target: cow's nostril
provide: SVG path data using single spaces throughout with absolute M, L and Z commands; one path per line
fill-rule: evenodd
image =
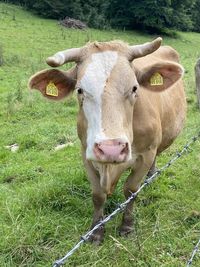
M 98 152 L 99 153 L 103 155 L 104 153 L 102 149 L 101 148 L 101 143 L 96 143 L 95 146 Z
M 99 151 L 103 156 L 104 152 L 101 148 L 98 148 Z
M 122 144 L 123 149 L 121 149 L 123 150 L 119 153 L 122 154 L 128 153 L 128 143 L 124 143 L 126 144 Z
M 129 147 L 128 142 L 124 142 L 120 140 L 112 139 L 110 140 L 105 140 L 100 142 L 96 142 L 94 146 L 94 153 L 98 160 L 106 162 L 106 161 L 109 162 L 115 163 L 125 161 L 129 153 Z

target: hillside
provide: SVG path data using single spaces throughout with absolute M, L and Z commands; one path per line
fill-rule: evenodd
M 83 46 L 86 42 L 96 40 L 103 41 L 120 39 L 132 44 L 137 44 L 149 41 L 156 37 L 136 32 L 103 31 L 93 30 L 81 31 L 65 29 L 58 25 L 56 21 L 39 18 L 17 7 L 0 2 L 0 137 L 0 266 L 5 267 L 43 267 L 50 266 L 54 260 L 64 255 L 79 239 L 88 229 L 91 223 L 92 205 L 90 188 L 80 156 L 80 145 L 76 131 L 76 125 L 77 101 L 75 96 L 60 102 L 51 102 L 46 100 L 37 92 L 29 92 L 27 85 L 30 76 L 36 72 L 46 68 L 45 58 L 62 49 Z M 155 182 L 140 194 L 136 201 L 134 217 L 135 221 L 135 233 L 127 239 L 118 236 L 118 226 L 122 215 L 118 216 L 107 225 L 107 233 L 103 246 L 95 247 L 88 244 L 83 246 L 76 254 L 69 259 L 69 266 L 122 267 L 134 266 L 141 267 L 176 267 L 185 266 L 200 235 L 200 142 L 196 142 L 188 154 L 183 157 L 172 166 Z M 177 140 L 158 160 L 159 167 L 165 164 L 200 128 L 200 117 L 196 102 L 194 75 L 194 66 L 200 55 L 200 33 L 179 33 L 177 39 L 162 36 L 164 45 L 171 45 L 179 52 L 185 71 L 185 83 L 188 105 L 188 112 L 186 124 L 183 132 Z M 125 175 L 119 183 L 114 195 L 109 200 L 106 207 L 107 213 L 115 209 L 118 203 L 123 201 L 122 185 Z M 19 144 L 19 150 L 13 153 L 5 147 L 14 144 Z M 67 148 L 55 152 L 55 145 L 67 143 Z M 200 266 L 200 259 L 199 254 L 195 258 L 193 266 Z M 67 64 L 64 69 L 69 68 L 73 64 Z

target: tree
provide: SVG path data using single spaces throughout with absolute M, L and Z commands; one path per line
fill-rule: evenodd
M 110 0 L 110 7 L 108 11 L 108 16 L 110 19 L 112 25 L 122 26 L 121 27 L 125 26 L 129 28 L 136 28 L 148 30 L 152 32 L 159 32 L 166 28 L 184 30 L 191 30 L 193 26 L 191 15 L 191 10 L 196 1 L 196 0 L 147 0 L 134 0 L 130 1 L 126 0 Z
M 84 21 L 91 27 L 98 28 L 102 28 L 109 24 L 113 27 L 146 30 L 152 32 L 164 32 L 168 29 L 171 29 L 187 31 L 194 29 L 195 30 L 200 31 L 200 18 L 198 11 L 200 8 L 200 0 L 109 0 L 105 1 L 101 0 L 87 0 L 89 1 L 81 0 L 10 0 L 10 2 L 23 5 L 27 8 L 44 17 L 58 19 L 62 19 L 67 16 Z
M 193 23 L 193 30 L 199 32 L 200 32 L 200 0 L 196 0 L 196 2 L 194 6 L 192 11 Z

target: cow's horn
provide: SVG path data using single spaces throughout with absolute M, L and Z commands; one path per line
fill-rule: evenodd
M 61 66 L 67 62 L 78 62 L 80 60 L 81 50 L 83 49 L 79 48 L 73 48 L 71 49 L 70 49 L 58 52 L 52 56 L 47 58 L 46 60 L 47 64 L 53 67 Z
M 160 46 L 163 38 L 159 37 L 158 38 L 152 41 L 153 42 L 148 42 L 141 45 L 138 45 L 130 46 L 128 56 L 130 61 L 131 61 L 136 58 L 142 57 L 146 55 L 150 54 L 157 50 Z

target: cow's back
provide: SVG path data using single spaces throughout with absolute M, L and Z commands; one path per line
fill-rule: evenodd
M 139 96 L 134 109 L 133 129 L 134 135 L 134 144 L 138 152 L 142 152 L 147 149 L 153 146 L 157 147 L 157 153 L 161 152 L 171 144 L 180 132 L 183 126 L 186 110 L 186 101 L 183 84 L 183 80 L 179 80 L 174 85 L 162 92 L 152 92 L 144 88 L 140 88 Z M 134 61 L 134 67 L 142 71 L 149 66 L 160 61 L 175 62 L 179 62 L 179 57 L 177 52 L 173 48 L 166 46 L 161 47 L 154 53 Z

